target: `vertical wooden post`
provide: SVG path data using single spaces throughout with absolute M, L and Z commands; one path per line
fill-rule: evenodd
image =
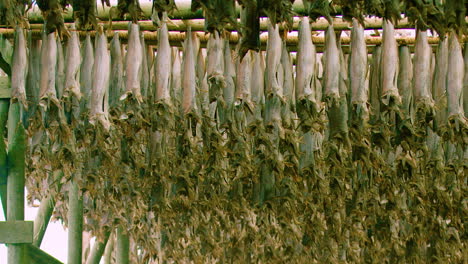
M 7 124 L 9 104 L 9 99 L 0 99 L 0 197 L 2 204 L 4 215 L 6 220 L 7 212 L 7 178 L 8 174 L 7 165 L 7 151 L 5 143 L 3 139 L 4 132 Z
M 123 228 L 119 226 L 117 230 L 117 257 L 116 255 L 117 260 L 117 264 L 128 264 L 129 262 L 129 238 L 128 233 L 124 232 Z
M 69 222 L 68 229 L 68 264 L 82 264 L 82 256 L 83 222 L 83 201 L 81 196 L 79 192 L 79 188 L 76 179 L 72 179 L 69 194 L 68 222 Z M 79 176 L 75 174 L 74 177 Z
M 26 145 L 24 128 L 21 122 L 20 102 L 15 102 L 10 105 L 8 117 L 8 163 L 7 202 L 7 221 L 24 221 L 24 207 L 25 169 L 25 145 Z M 26 263 L 26 251 L 25 244 L 10 244 L 8 248 L 8 264 L 21 264 Z

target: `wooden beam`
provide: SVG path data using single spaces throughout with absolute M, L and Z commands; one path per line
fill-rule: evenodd
M 26 248 L 29 264 L 64 264 L 52 256 L 48 254 L 39 248 L 31 244 L 26 244 Z
M 0 223 L 0 243 L 5 244 L 13 244 L 28 243 L 32 243 L 33 239 L 33 225 L 34 225 L 32 221 L 5 221 Z
M 25 161 L 26 137 L 24 128 L 21 122 L 21 107 L 19 102 L 15 102 L 10 105 L 8 119 L 8 166 L 7 201 L 7 221 L 20 221 L 24 220 L 24 199 L 25 177 Z M 24 244 L 11 244 L 8 248 L 8 264 L 21 264 L 25 263 L 26 257 Z

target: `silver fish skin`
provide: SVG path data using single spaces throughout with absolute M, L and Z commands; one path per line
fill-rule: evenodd
M 351 103 L 354 104 L 364 105 L 367 104 L 368 98 L 368 88 L 366 85 L 367 67 L 367 46 L 365 41 L 364 30 L 363 26 L 355 19 L 353 19 L 353 26 L 351 34 L 351 47 L 350 64 L 349 71 L 351 90 Z
M 395 32 L 393 23 L 390 20 L 384 19 L 383 24 L 382 58 L 381 61 L 381 77 L 382 87 L 381 102 L 385 105 L 390 107 L 394 104 L 400 104 L 401 100 L 400 96 L 398 92 L 397 84 L 398 76 L 398 46 L 395 37 Z
M 65 82 L 65 60 L 63 46 L 59 37 L 56 41 L 57 49 L 57 54 L 56 75 L 56 88 L 57 98 L 60 99 L 62 98 L 64 92 Z
M 32 36 L 32 32 L 29 32 L 28 40 L 29 46 L 28 70 L 26 89 L 26 93 L 29 103 L 37 104 L 37 100 L 39 95 L 40 87 L 40 81 L 39 83 L 40 78 L 39 73 L 41 72 L 36 69 L 40 69 L 41 57 L 41 40 L 33 39 Z
M 118 32 L 115 32 L 112 40 L 110 44 L 111 68 L 110 76 L 109 97 L 109 103 L 112 107 L 117 103 L 119 96 L 124 92 L 123 65 L 123 61 L 122 48 Z
M 312 41 L 310 22 L 308 17 L 303 17 L 300 22 L 298 36 L 299 38 L 297 55 L 296 76 L 296 81 L 295 79 L 296 87 L 295 94 L 298 101 L 305 99 L 315 102 L 315 92 L 314 77 L 316 70 L 316 50 L 315 46 Z
M 430 78 L 431 52 L 431 48 L 428 42 L 427 35 L 427 31 L 423 31 L 418 29 L 416 37 L 416 44 L 414 57 L 413 76 L 413 84 L 414 98 L 417 103 L 421 101 L 425 103 L 432 104 L 432 100 L 430 90 Z
M 372 60 L 370 70 L 369 88 L 370 104 L 370 108 L 373 115 L 377 118 L 379 117 L 380 113 L 381 88 L 380 74 L 381 68 L 382 47 L 379 45 L 374 47 L 374 50 L 372 56 Z
M 224 87 L 226 86 L 226 82 L 223 74 L 224 70 L 223 42 L 222 38 L 220 38 L 219 34 L 216 30 L 215 32 L 211 34 L 208 41 L 207 50 L 206 73 L 208 78 L 209 86 L 209 98 L 211 103 L 221 98 L 223 91 Z
M 233 60 L 232 53 L 228 40 L 225 40 L 224 51 L 224 76 L 226 83 L 226 85 L 223 91 L 223 97 L 224 103 L 228 106 L 229 106 L 234 102 L 235 86 L 236 75 L 235 64 Z
M 464 66 L 464 61 L 462 52 L 460 44 L 456 33 L 452 32 L 449 35 L 449 45 L 448 64 L 447 85 L 448 107 L 448 117 L 455 116 L 464 116 L 462 96 L 463 90 Z
M 278 76 L 282 74 L 281 70 L 281 56 L 282 42 L 279 33 L 279 25 L 273 25 L 269 22 L 268 29 L 268 33 L 267 54 L 266 59 L 267 63 L 266 68 L 266 75 L 267 79 L 266 92 L 268 94 L 273 94 L 277 95 L 281 97 L 283 96 L 282 84 Z
M 74 29 L 76 25 L 72 24 L 70 33 L 70 37 L 67 44 L 66 62 L 65 81 L 65 87 L 64 96 L 68 97 L 72 95 L 78 99 L 81 99 L 80 84 L 79 80 L 81 59 L 80 45 L 78 35 Z
M 25 109 L 27 109 L 26 85 L 26 81 L 28 70 L 28 60 L 26 42 L 24 32 L 21 27 L 17 26 L 15 30 L 15 39 L 12 63 L 12 75 L 11 80 L 12 96 L 11 94 L 13 100 L 18 100 L 22 104 Z
M 177 47 L 173 47 L 175 48 L 172 48 L 172 55 L 173 61 L 171 75 L 171 95 L 172 101 L 174 105 L 179 105 L 182 101 L 182 84 L 181 77 L 182 79 L 181 72 L 182 66 L 179 49 Z
M 411 106 L 413 99 L 413 95 L 411 87 L 412 83 L 413 75 L 413 71 L 411 70 L 413 67 L 410 50 L 407 45 L 403 45 L 399 47 L 399 60 L 400 64 L 398 78 L 398 85 L 399 93 L 402 97 L 402 105 L 403 113 L 409 118 L 411 114 Z
M 194 113 L 197 109 L 195 96 L 196 94 L 196 82 L 195 63 L 194 46 L 193 35 L 190 28 L 187 32 L 186 39 L 184 45 L 183 73 L 182 76 L 183 97 L 182 100 L 182 109 L 184 114 L 189 114 Z
M 205 57 L 201 48 L 197 53 L 196 66 L 196 73 L 197 79 L 199 83 L 203 83 L 202 82 L 206 74 L 205 65 Z
M 237 65 L 236 86 L 235 99 L 236 97 L 236 104 L 240 104 L 242 102 L 249 102 L 251 94 L 251 76 L 252 70 L 251 57 L 251 53 L 247 52 L 242 60 L 238 59 Z
M 282 48 L 281 63 L 283 71 L 283 95 L 285 99 L 286 102 L 291 105 L 293 104 L 295 95 L 294 90 L 294 79 L 293 66 L 289 51 L 288 51 L 286 46 L 286 42 L 283 42 Z
M 140 32 L 139 25 L 131 22 L 129 33 L 128 43 L 125 64 L 126 86 L 126 93 L 121 99 L 125 99 L 129 94 L 133 95 L 138 102 L 142 102 L 141 90 L 141 86 L 140 82 L 143 57 L 142 48 L 140 38 Z
M 436 131 L 440 132 L 440 128 L 444 125 L 447 118 L 447 111 L 442 111 L 447 109 L 447 84 L 448 62 L 448 38 L 444 36 L 439 43 L 436 54 L 436 63 L 433 82 L 432 91 L 436 109 L 441 109 L 435 112 L 434 127 Z
M 49 99 L 54 102 L 58 104 L 55 87 L 55 74 L 57 58 L 57 52 L 56 37 L 54 32 L 49 34 L 48 34 L 43 42 L 41 53 L 41 77 L 40 85 L 41 83 L 40 94 L 40 99 Z
M 169 41 L 169 36 L 166 22 L 164 20 L 161 26 L 158 30 L 158 42 L 156 59 L 154 69 L 155 80 L 156 86 L 156 95 L 155 97 L 156 101 L 161 101 L 166 103 L 170 103 L 170 79 L 171 75 L 172 63 L 171 49 Z M 180 65 L 179 67 L 179 76 L 180 74 Z
M 80 83 L 81 93 L 85 100 L 88 101 L 90 96 L 92 84 L 92 71 L 94 63 L 94 50 L 89 32 L 86 36 L 83 46 L 83 59 L 81 64 L 80 73 Z
M 104 127 L 106 131 L 110 129 L 110 123 L 108 119 L 108 95 L 110 72 L 110 55 L 107 46 L 107 37 L 104 32 L 100 32 L 97 37 L 96 42 L 96 49 L 93 70 L 93 79 L 90 106 L 90 122 L 99 122 Z
M 324 73 L 325 75 L 325 93 L 324 95 L 327 100 L 333 103 L 338 101 L 340 97 L 339 87 L 340 67 L 340 56 L 338 48 L 334 29 L 332 25 L 329 25 L 326 34 L 325 40 L 326 50 L 324 55 L 325 57 Z
M 141 88 L 141 93 L 143 97 L 147 97 L 148 95 L 149 88 L 150 82 L 150 75 L 148 63 L 147 48 L 144 37 L 145 36 L 141 35 L 140 40 L 142 48 L 142 55 L 141 74 L 141 78 L 140 82 Z
M 463 90 L 463 101 L 465 116 L 468 117 L 468 42 L 465 43 L 464 54 L 464 69 L 465 67 Z
M 252 80 L 251 89 L 251 98 L 255 105 L 260 105 L 264 103 L 264 76 L 265 64 L 263 56 L 261 52 L 253 52 L 252 59 L 253 60 L 252 73 L 251 82 Z

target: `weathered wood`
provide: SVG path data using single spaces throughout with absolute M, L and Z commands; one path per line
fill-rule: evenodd
M 124 231 L 122 227 L 117 228 L 117 246 L 116 251 L 117 249 L 116 263 L 121 264 L 128 264 L 129 262 L 129 249 L 130 245 L 128 233 Z
M 105 249 L 107 243 L 109 238 L 110 232 L 107 232 L 103 242 L 97 241 L 96 241 L 86 262 L 86 264 L 99 264 Z
M 49 222 L 54 208 L 54 200 L 49 194 L 47 197 L 43 198 L 40 204 L 39 209 L 34 222 L 34 230 L 33 245 L 37 247 L 40 247 L 42 241 Z
M 114 240 L 115 236 L 114 234 L 110 234 L 112 235 L 110 236 L 106 246 L 105 248 L 104 257 L 104 264 L 111 264 L 112 262 L 112 257 L 114 250 L 115 238 Z
M 0 222 L 0 243 L 5 244 L 32 243 L 33 239 L 33 221 L 6 221 L 4 222 Z
M 7 124 L 8 122 L 8 166 L 7 201 L 7 221 L 20 221 L 24 220 L 24 207 L 25 167 L 25 152 L 26 144 L 24 127 L 21 122 L 20 102 L 15 102 L 10 105 Z M 25 263 L 26 257 L 24 244 L 11 244 L 8 248 L 8 264 L 21 264 Z
M 26 244 L 28 245 L 25 245 L 27 253 L 28 259 L 28 263 L 31 264 L 64 264 L 52 256 L 48 254 L 39 248 L 31 244 Z
M 72 180 L 69 192 L 69 202 L 68 219 L 69 223 L 68 238 L 68 264 L 82 264 L 82 253 L 83 213 L 83 201 L 80 195 L 79 188 L 76 180 Z

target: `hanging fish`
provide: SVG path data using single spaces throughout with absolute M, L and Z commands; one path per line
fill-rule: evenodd
M 13 101 L 19 101 L 25 109 L 27 109 L 26 84 L 26 80 L 28 72 L 28 62 L 26 42 L 24 33 L 23 29 L 19 26 L 17 26 L 15 32 L 15 36 L 13 56 L 12 63 L 12 71 L 11 84 L 12 92 L 11 97 Z
M 130 96 L 133 96 L 138 102 L 142 102 L 141 89 L 140 79 L 141 79 L 143 55 L 141 43 L 140 38 L 140 34 L 139 25 L 135 23 L 131 23 L 129 26 L 129 35 L 125 65 L 126 86 L 126 90 L 125 94 L 121 98 L 121 100 L 124 100 Z
M 448 62 L 448 56 L 449 48 L 448 43 L 448 39 L 445 35 L 440 41 L 437 49 L 436 56 L 436 63 L 432 91 L 437 111 L 435 112 L 434 125 L 434 130 L 441 136 L 441 128 L 446 125 L 447 115 L 447 84 Z
M 412 62 L 410 49 L 407 45 L 403 45 L 399 47 L 399 60 L 400 64 L 398 77 L 398 81 L 397 86 L 398 84 L 399 93 L 402 97 L 402 112 L 406 118 L 411 118 L 412 113 L 411 112 L 412 108 L 413 96 L 411 86 L 413 78 L 413 66 Z
M 338 48 L 334 29 L 333 25 L 329 25 L 326 32 L 325 41 L 325 51 L 324 84 L 325 93 L 324 94 L 326 102 L 330 106 L 337 104 L 339 100 L 340 96 L 339 86 L 340 76 L 340 56 Z
M 416 43 L 414 59 L 413 76 L 413 88 L 417 114 L 419 119 L 425 123 L 432 119 L 433 113 L 433 106 L 434 106 L 430 90 L 430 76 L 431 56 L 432 50 L 428 42 L 427 37 L 427 31 L 419 30 L 418 28 L 416 38 Z
M 176 106 L 180 105 L 182 101 L 182 78 L 181 74 L 182 66 L 179 49 L 177 47 L 173 47 L 175 48 L 172 48 L 172 59 L 173 61 L 171 75 L 171 90 L 170 92 L 173 104 Z
M 353 19 L 353 26 L 351 34 L 351 49 L 349 74 L 351 89 L 351 101 L 353 120 L 358 121 L 359 127 L 363 128 L 363 122 L 367 122 L 369 113 L 368 106 L 368 83 L 366 83 L 367 71 L 367 48 L 364 33 L 364 28 L 357 19 Z
M 249 102 L 251 93 L 251 88 L 250 90 L 251 82 L 251 76 L 252 70 L 250 53 L 247 53 L 245 57 L 241 59 L 238 59 L 237 65 L 236 86 L 235 96 L 236 100 L 236 104 L 240 104 L 243 102 Z
M 382 56 L 381 63 L 381 72 L 382 88 L 381 101 L 383 105 L 389 109 L 395 109 L 395 107 L 401 103 L 401 98 L 398 92 L 397 84 L 398 76 L 398 46 L 395 37 L 394 25 L 390 20 L 384 19 L 383 24 Z
M 281 61 L 283 72 L 283 88 L 284 104 L 282 107 L 282 115 L 283 127 L 292 128 L 293 124 L 294 102 L 295 102 L 294 97 L 294 77 L 292 61 L 290 55 L 289 51 L 288 51 L 286 46 L 286 42 L 283 42 L 282 49 Z
M 212 102 L 222 99 L 223 90 L 226 85 L 225 79 L 223 74 L 224 70 L 223 44 L 223 39 L 218 35 L 220 34 L 216 31 L 210 35 L 207 47 L 207 54 L 206 73 L 208 78 L 209 86 L 209 101 Z
M 57 55 L 56 82 L 56 86 L 57 98 L 60 100 L 62 97 L 64 92 L 65 82 L 65 61 L 63 47 L 61 42 L 59 38 L 58 37 L 56 42 L 57 48 Z
M 110 71 L 110 55 L 107 46 L 107 37 L 101 26 L 97 31 L 95 58 L 93 68 L 93 78 L 90 105 L 90 123 L 94 125 L 99 122 L 107 132 L 110 128 L 110 123 L 108 119 L 108 95 Z
M 40 75 L 41 51 L 41 39 L 33 39 L 32 33 L 33 32 L 29 31 L 28 36 L 29 51 L 28 64 L 28 71 L 26 83 L 26 93 L 28 104 L 28 114 L 24 121 L 25 127 L 27 129 L 27 120 L 34 115 L 37 106 L 40 88 Z
M 43 36 L 43 42 L 41 52 L 41 59 L 40 94 L 40 100 L 48 99 L 53 102 L 58 106 L 59 104 L 56 94 L 55 83 L 55 76 L 57 57 L 57 48 L 55 32 Z M 44 102 L 41 103 L 45 107 L 48 105 Z
M 381 85 L 380 77 L 381 65 L 382 47 L 379 45 L 375 46 L 372 56 L 372 59 L 370 67 L 370 74 L 369 85 L 370 89 L 369 93 L 370 97 L 370 106 L 372 117 L 373 122 L 379 119 L 380 115 L 381 108 L 380 104 L 381 94 Z
M 264 74 L 265 64 L 263 56 L 261 52 L 254 51 L 252 56 L 252 60 L 253 60 L 252 64 L 251 91 L 251 97 L 253 105 L 255 121 L 258 121 L 262 119 L 262 111 L 265 99 L 264 96 Z
M 89 32 L 86 36 L 83 46 L 83 59 L 81 64 L 80 73 L 80 83 L 81 93 L 84 98 L 84 106 L 89 101 L 90 97 L 91 90 L 92 84 L 92 71 L 94 63 L 94 49 Z
M 142 57 L 141 74 L 141 78 L 140 82 L 141 88 L 141 93 L 143 97 L 146 97 L 150 94 L 148 94 L 150 82 L 150 77 L 148 60 L 147 51 L 147 46 L 145 42 L 144 36 L 143 33 L 140 37 L 141 44 L 142 48 Z
M 230 107 L 234 101 L 235 85 L 236 75 L 235 66 L 234 62 L 232 58 L 232 55 L 228 39 L 225 40 L 224 49 L 224 77 L 226 82 L 226 86 L 224 87 L 223 94 L 223 100 L 226 106 Z
M 463 103 L 464 107 L 465 117 L 468 117 L 468 42 L 465 43 L 464 54 L 464 61 L 465 71 L 464 76 L 463 95 Z
M 189 27 L 186 35 L 186 39 L 184 43 L 184 55 L 183 64 L 182 85 L 183 89 L 182 106 L 183 113 L 186 115 L 193 114 L 197 111 L 196 98 L 195 100 L 196 90 L 196 84 L 195 61 L 193 36 L 190 27 Z
M 66 58 L 66 64 L 64 96 L 68 97 L 73 95 L 75 97 L 79 100 L 81 98 L 80 85 L 80 81 L 79 77 L 80 73 L 80 68 L 81 60 L 80 47 L 78 35 L 75 29 L 75 25 L 73 23 L 70 29 L 71 29 L 71 35 L 68 40 Z
M 457 36 L 455 32 L 451 32 L 449 35 L 449 45 L 448 64 L 447 85 L 448 107 L 448 119 L 455 123 L 459 122 L 461 123 L 457 125 L 466 124 L 463 108 L 463 89 L 464 67 L 464 61 L 462 52 L 460 44 Z
M 124 91 L 124 80 L 123 76 L 124 74 L 123 65 L 123 61 L 122 48 L 118 32 L 115 32 L 112 40 L 110 44 L 110 49 L 111 69 L 110 74 L 109 97 L 109 104 L 112 108 L 117 103 L 120 96 Z
M 156 93 L 155 97 L 156 101 L 160 101 L 166 104 L 171 104 L 170 85 L 171 69 L 172 67 L 171 50 L 168 33 L 167 24 L 164 20 L 161 26 L 158 30 L 158 43 L 157 52 L 154 70 L 156 86 Z M 180 73 L 180 67 L 179 70 Z

